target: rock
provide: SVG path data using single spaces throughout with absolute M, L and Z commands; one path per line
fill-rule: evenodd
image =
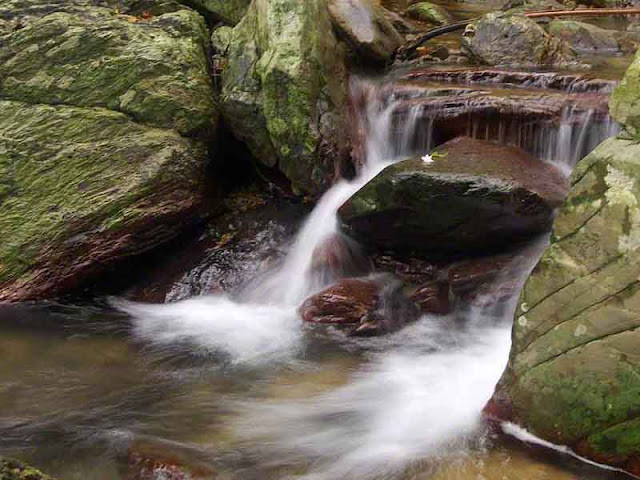
M 194 450 L 179 444 L 166 441 L 145 441 L 137 440 L 128 449 L 126 480 L 214 480 L 217 476 L 214 469 L 199 451 Z
M 547 231 L 551 225 L 553 210 L 562 204 L 566 191 L 566 180 L 559 171 L 547 163 L 538 160 L 519 149 L 461 137 L 444 144 L 432 153 L 435 158 L 432 163 L 426 163 L 419 157 L 402 161 L 386 168 L 348 200 L 338 211 L 343 230 L 362 243 L 376 249 L 389 249 L 396 252 L 421 252 L 438 255 L 486 253 Z
M 223 72 L 221 102 L 224 117 L 235 137 L 246 143 L 255 158 L 267 166 L 278 168 L 291 182 L 295 191 L 316 194 L 325 189 L 332 181 L 335 166 L 341 163 L 348 154 L 344 109 L 346 98 L 346 74 L 343 51 L 334 35 L 325 0 L 310 0 L 302 2 L 287 0 L 254 0 L 242 21 L 234 29 L 228 55 L 228 63 Z
M 618 88 L 616 88 L 611 97 L 610 106 L 610 113 L 613 118 L 624 126 L 625 130 L 635 138 L 640 138 L 640 52 L 638 52 L 628 69 Z
M 313 254 L 312 269 L 317 273 L 322 273 L 324 277 L 329 278 L 355 277 L 367 275 L 371 272 L 372 268 L 371 262 L 363 253 L 359 245 L 347 236 L 340 233 L 335 233 L 327 238 L 314 250 Z
M 232 39 L 233 35 L 233 28 L 226 26 L 221 26 L 214 30 L 211 36 L 211 43 L 213 51 L 217 54 L 226 55 L 231 44 Z
M 396 30 L 398 32 L 401 34 L 405 34 L 410 33 L 415 31 L 415 28 L 408 22 L 398 14 L 394 12 L 383 7 L 381 7 L 384 15 L 388 22 L 390 22 Z
M 409 6 L 405 13 L 411 18 L 434 25 L 445 25 L 453 23 L 453 19 L 443 7 L 427 2 L 419 2 Z
M 139 125 L 123 114 L 104 109 L 63 106 L 33 105 L 10 101 L 0 101 L 0 112 L 0 208 L 0 301 L 44 298 L 73 290 L 120 261 L 151 249 L 176 236 L 182 229 L 198 220 L 203 211 L 206 153 L 205 144 L 182 137 L 174 131 Z
M 590 458 L 635 471 L 640 463 L 640 414 L 638 407 L 640 399 L 640 283 L 640 147 L 636 141 L 619 136 L 606 141 L 579 163 L 573 175 L 570 195 L 555 219 L 551 245 L 546 251 L 525 285 L 514 323 L 513 344 L 508 367 L 494 395 L 495 410 L 511 413 L 511 419 L 541 438 L 559 444 L 571 446 Z
M 390 281 L 385 276 L 373 279 L 344 279 L 307 299 L 300 308 L 300 312 L 305 322 L 328 324 L 346 327 L 351 335 L 375 335 L 394 331 L 406 324 L 417 319 L 418 309 L 402 292 L 400 283 L 396 281 Z
M 448 272 L 448 277 L 452 293 L 457 296 L 461 297 L 472 292 L 476 291 L 482 287 L 493 282 L 504 270 L 510 263 L 514 261 L 514 257 L 509 255 L 498 255 L 500 256 L 487 257 L 466 261 L 451 267 Z
M 21 462 L 14 460 L 0 458 L 0 480 L 52 480 L 52 478 L 42 473 L 37 469 L 27 466 Z
M 566 42 L 552 37 L 534 21 L 521 15 L 502 12 L 495 12 L 485 15 L 475 22 L 467 26 L 463 34 L 462 41 L 463 51 L 472 59 L 482 64 L 491 65 L 563 65 L 575 62 L 575 54 Z
M 411 300 L 419 306 L 421 312 L 427 314 L 445 315 L 451 312 L 451 305 L 449 295 L 450 290 L 448 281 L 434 281 L 420 287 L 410 296 Z
M 594 25 L 582 22 L 567 20 L 556 20 L 551 21 L 549 28 L 549 33 L 554 37 L 560 38 L 568 43 L 574 50 L 584 52 L 617 52 L 619 48 L 618 42 L 613 31 L 605 30 Z
M 208 32 L 203 18 L 192 10 L 184 9 L 158 16 L 142 17 L 120 14 L 113 9 L 98 7 L 73 8 L 67 5 L 67 11 L 44 12 L 42 17 L 34 16 L 28 2 L 23 0 L 30 19 L 19 29 L 4 37 L 0 49 L 0 94 L 3 98 L 34 104 L 48 104 L 106 108 L 126 114 L 137 122 L 157 127 L 174 129 L 183 135 L 210 137 L 216 128 L 217 116 L 207 58 Z M 24 10 L 18 9 L 14 14 L 19 17 Z
M 190 0 L 185 2 L 207 16 L 211 16 L 216 20 L 222 21 L 230 25 L 235 25 L 240 21 L 246 12 L 252 0 Z
M 415 258 L 400 258 L 388 255 L 373 255 L 372 259 L 376 269 L 391 273 L 402 280 L 404 283 L 415 286 L 423 284 L 435 279 L 438 273 L 438 266 L 423 259 Z
M 355 51 L 358 59 L 364 57 L 373 63 L 385 63 L 391 60 L 395 51 L 403 43 L 403 38 L 386 18 L 382 7 L 375 5 L 369 0 L 329 0 L 328 7 L 335 27 L 339 33 Z

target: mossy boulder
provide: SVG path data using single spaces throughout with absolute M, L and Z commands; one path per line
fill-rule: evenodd
M 403 43 L 403 38 L 385 16 L 383 8 L 374 4 L 369 0 L 329 0 L 328 5 L 334 25 L 341 35 L 353 49 L 358 59 L 375 63 L 383 63 L 391 60 L 396 50 Z
M 339 215 L 344 231 L 373 249 L 390 250 L 402 253 L 423 252 L 442 255 L 457 254 L 469 255 L 489 252 L 549 230 L 554 209 L 562 204 L 566 191 L 566 180 L 555 168 L 534 158 L 518 148 L 461 137 L 441 145 L 429 163 L 419 157 L 402 161 L 386 168 L 353 196 L 340 208 Z
M 624 77 L 617 88 L 613 92 L 610 103 L 610 113 L 613 118 L 624 126 L 625 130 L 635 138 L 640 140 L 640 52 L 638 52 L 634 60 L 626 72 Z
M 555 37 L 560 38 L 568 43 L 574 50 L 584 52 L 615 53 L 620 49 L 616 37 L 616 32 L 604 29 L 588 23 L 569 20 L 553 20 L 549 25 L 549 33 Z
M 494 401 L 512 412 L 512 419 L 542 438 L 576 448 L 581 453 L 597 460 L 631 469 L 633 459 L 640 459 L 640 283 L 640 146 L 633 140 L 620 137 L 605 141 L 580 163 L 573 174 L 571 192 L 554 223 L 552 242 L 526 283 L 515 318 L 512 350 L 508 368 L 498 387 Z
M 254 0 L 244 18 L 234 29 L 227 57 L 227 65 L 222 74 L 221 108 L 225 119 L 236 137 L 246 143 L 254 156 L 265 165 L 278 168 L 291 182 L 296 192 L 319 193 L 331 182 L 335 166 L 346 153 L 344 112 L 346 95 L 346 75 L 343 50 L 334 35 L 326 0 L 293 1 L 289 0 Z
M 405 13 L 410 18 L 434 25 L 445 25 L 453 22 L 452 18 L 449 14 L 443 7 L 427 2 L 418 2 L 408 7 Z
M 10 301 L 43 298 L 73 290 L 123 259 L 146 251 L 171 239 L 199 218 L 204 202 L 206 147 L 200 142 L 184 138 L 174 131 L 149 127 L 134 122 L 124 114 L 100 108 L 82 108 L 67 106 L 30 105 L 22 102 L 0 101 L 0 214 L 0 301 Z
M 463 51 L 473 60 L 481 64 L 490 65 L 512 65 L 525 66 L 548 65 L 563 65 L 574 63 L 576 58 L 575 53 L 565 41 L 551 36 L 534 21 L 521 14 L 506 12 L 492 12 L 467 26 L 463 34 L 462 43 Z
M 64 9 L 44 10 L 41 17 L 33 15 L 41 10 L 25 7 L 13 13 L 25 21 L 23 25 L 2 38 L 0 45 L 0 97 L 30 103 L 60 104 L 87 107 L 102 107 L 125 113 L 138 122 L 157 127 L 173 129 L 186 136 L 210 136 L 215 128 L 217 116 L 207 57 L 209 35 L 203 18 L 193 10 L 183 9 L 157 16 L 134 16 L 117 13 L 114 9 L 99 7 L 78 7 L 71 4 Z
M 0 480 L 53 480 L 52 478 L 44 474 L 38 470 L 32 467 L 30 467 L 18 461 L 9 459 L 0 459 Z

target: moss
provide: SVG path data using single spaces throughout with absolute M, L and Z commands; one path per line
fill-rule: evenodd
M 599 454 L 612 455 L 626 457 L 636 456 L 640 454 L 640 418 L 636 418 L 612 427 L 602 432 L 589 436 L 587 440 L 590 447 Z
M 16 460 L 6 459 L 0 459 L 0 480 L 51 480 L 53 479 L 34 468 L 26 465 Z
M 610 102 L 610 115 L 617 121 L 624 125 L 625 129 L 636 139 L 640 140 L 640 52 L 638 52 L 634 60 L 626 72 L 624 77 L 617 88 L 613 92 Z
M 436 25 L 444 25 L 452 23 L 452 18 L 444 8 L 438 5 L 432 4 L 428 2 L 419 2 L 412 5 L 407 9 L 406 14 L 410 17 L 425 22 Z

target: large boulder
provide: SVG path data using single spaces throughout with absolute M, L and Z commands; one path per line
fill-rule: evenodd
M 434 25 L 445 25 L 453 22 L 452 18 L 444 8 L 435 4 L 427 2 L 417 2 L 408 7 L 405 13 L 411 18 Z
M 561 65 L 575 62 L 575 53 L 565 41 L 552 37 L 534 21 L 520 14 L 505 12 L 494 12 L 486 15 L 466 27 L 462 39 L 462 49 L 472 59 L 482 64 L 491 65 L 517 65 L 521 66 L 550 65 Z
M 32 103 L 61 104 L 88 107 L 102 107 L 125 113 L 138 122 L 162 128 L 171 128 L 184 135 L 210 136 L 215 126 L 217 117 L 207 59 L 208 32 L 203 18 L 193 10 L 184 9 L 149 18 L 120 14 L 114 9 L 98 7 L 82 8 L 67 4 L 65 10 L 44 10 L 42 17 L 34 16 L 35 10 L 23 0 L 24 8 L 13 13 L 25 21 L 21 27 L 4 36 L 0 44 L 0 94 L 3 98 Z
M 365 244 L 378 249 L 388 249 L 398 252 L 422 252 L 442 254 L 461 253 L 467 254 L 484 253 L 549 230 L 554 209 L 562 204 L 566 191 L 566 180 L 558 170 L 551 165 L 538 160 L 518 148 L 508 147 L 461 136 L 440 146 L 429 163 L 419 157 L 402 161 L 386 168 L 353 196 L 340 208 L 339 214 L 344 230 Z
M 624 126 L 625 130 L 635 138 L 640 139 L 640 52 L 638 52 L 634 60 L 628 69 L 618 88 L 613 92 L 610 103 L 610 113 L 613 118 Z
M 573 176 L 571 193 L 555 220 L 552 243 L 526 283 L 516 315 L 513 332 L 513 345 L 508 368 L 494 396 L 493 407 L 497 412 L 510 412 L 511 418 L 540 437 L 559 444 L 572 446 L 584 455 L 640 473 L 640 377 L 640 229 L 640 147 L 635 141 L 619 137 L 605 141 L 579 164 Z
M 215 19 L 220 20 L 228 24 L 235 25 L 240 21 L 246 12 L 251 1 L 252 0 L 191 0 L 183 2 L 194 7 L 207 15 L 211 15 Z
M 574 50 L 583 52 L 614 53 L 619 50 L 619 45 L 616 39 L 616 32 L 604 29 L 588 23 L 570 20 L 553 20 L 549 25 L 549 33 L 555 37 L 560 38 L 568 43 Z
M 403 43 L 403 38 L 386 18 L 383 8 L 378 5 L 374 5 L 370 0 L 329 0 L 329 9 L 334 25 L 340 34 L 358 54 L 372 62 L 383 63 L 390 61 L 396 50 Z
M 236 137 L 245 142 L 255 157 L 267 166 L 276 167 L 285 174 L 298 192 L 319 193 L 330 183 L 336 163 L 348 153 L 343 113 L 346 96 L 346 75 L 343 50 L 334 36 L 326 0 L 293 1 L 289 0 L 254 0 L 244 18 L 234 29 L 222 78 L 221 104 L 224 117 Z
M 204 200 L 206 150 L 203 144 L 182 137 L 174 131 L 143 126 L 132 121 L 126 115 L 104 109 L 64 106 L 32 105 L 20 102 L 0 101 L 0 112 L 0 219 L 0 300 L 22 300 L 47 297 L 74 289 L 119 260 L 141 253 L 169 240 L 198 218 Z

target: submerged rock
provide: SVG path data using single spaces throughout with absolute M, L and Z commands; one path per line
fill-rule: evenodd
M 636 142 L 622 138 L 615 138 L 604 142 L 579 164 L 573 176 L 571 193 L 555 221 L 551 247 L 546 251 L 525 286 L 515 318 L 512 350 L 508 368 L 499 385 L 493 401 L 504 411 L 511 411 L 513 419 L 540 437 L 559 444 L 572 446 L 591 458 L 631 469 L 640 457 L 640 420 L 638 409 L 640 398 L 640 288 L 638 284 L 640 273 L 640 149 Z
M 335 27 L 357 53 L 373 62 L 383 63 L 391 60 L 396 49 L 402 44 L 403 38 L 386 18 L 382 7 L 375 5 L 369 0 L 329 0 L 328 6 Z
M 221 105 L 224 117 L 236 137 L 246 143 L 256 159 L 270 167 L 276 167 L 285 174 L 298 192 L 318 193 L 328 186 L 334 176 L 334 168 L 349 154 L 344 119 L 344 108 L 346 97 L 346 75 L 343 50 L 334 36 L 326 0 L 291 1 L 287 0 L 254 0 L 242 21 L 234 29 L 222 79 Z
M 492 65 L 561 65 L 575 62 L 575 53 L 564 40 L 551 37 L 547 32 L 534 21 L 522 15 L 503 12 L 494 12 L 484 16 L 475 22 L 467 26 L 462 36 L 462 47 L 469 57 L 481 64 Z
M 177 443 L 158 441 L 145 441 L 137 440 L 129 447 L 126 468 L 126 480 L 214 480 L 217 476 L 216 472 L 210 463 L 206 461 L 204 455 L 200 452 Z
M 53 480 L 52 478 L 42 473 L 36 469 L 28 466 L 19 461 L 0 458 L 0 480 Z
M 427 2 L 419 2 L 409 6 L 406 11 L 406 15 L 417 20 L 435 25 L 445 25 L 453 22 L 452 18 L 443 7 Z
M 566 191 L 566 179 L 551 165 L 538 160 L 517 148 L 461 137 L 446 143 L 433 152 L 433 162 L 427 163 L 420 158 L 409 159 L 388 167 L 355 194 L 338 211 L 344 230 L 366 245 L 379 249 L 388 249 L 399 252 L 425 252 L 435 254 L 470 254 L 488 252 L 547 231 L 551 225 L 553 210 L 562 204 Z
M 204 199 L 206 150 L 204 144 L 182 137 L 173 131 L 142 126 L 123 114 L 103 109 L 62 106 L 32 105 L 3 100 L 0 104 L 0 136 L 3 140 L 0 152 L 0 300 L 23 300 L 47 297 L 72 290 L 121 260 L 148 250 L 174 237 L 185 227 L 197 220 L 202 212 Z
M 400 283 L 384 277 L 370 279 L 344 279 L 307 299 L 300 308 L 300 312 L 304 320 L 311 323 L 319 323 L 347 327 L 351 335 L 374 335 L 392 332 L 417 319 L 418 315 L 418 308 L 402 292 Z
M 618 42 L 614 31 L 606 30 L 585 22 L 562 20 L 553 20 L 549 26 L 549 33 L 553 36 L 561 39 L 565 41 L 576 51 L 591 52 L 617 52 L 619 48 Z

